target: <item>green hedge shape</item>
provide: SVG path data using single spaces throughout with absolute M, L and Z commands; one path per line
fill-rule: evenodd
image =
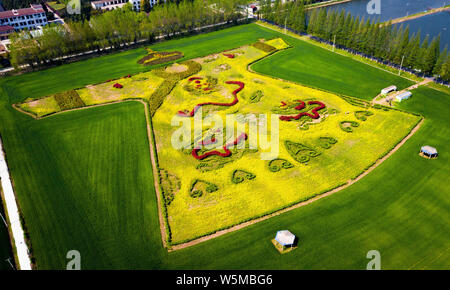
M 83 107 L 86 105 L 85 104 L 79 96 L 77 92 L 75 90 L 71 90 L 62 93 L 58 93 L 54 95 L 53 96 L 61 110 L 66 110 L 76 108 Z
M 278 158 L 270 161 L 268 165 L 268 169 L 272 172 L 279 172 L 282 168 L 284 169 L 288 169 L 294 167 L 294 165 L 285 159 Z
M 189 194 L 191 197 L 196 198 L 203 196 L 204 193 L 203 190 L 196 188 L 196 186 L 200 184 L 203 185 L 204 189 L 206 192 L 207 193 L 211 193 L 216 191 L 219 189 L 218 186 L 210 182 L 198 179 L 197 179 L 192 182 L 190 187 Z
M 174 52 L 157 52 L 151 53 L 138 61 L 138 64 L 141 64 L 145 66 L 155 65 L 164 63 L 177 60 L 183 57 L 184 56 L 182 52 L 176 51 Z M 162 57 L 151 61 L 147 61 L 147 60 L 152 59 L 155 55 L 156 54 L 162 55 Z
M 266 43 L 258 41 L 258 42 L 252 44 L 252 46 L 267 53 L 269 53 L 273 52 L 277 50 L 276 48 Z
M 285 146 L 288 152 L 297 162 L 302 163 L 307 163 L 311 158 L 312 157 L 316 157 L 322 154 L 313 148 L 300 143 L 296 143 L 288 140 L 285 141 Z
M 256 175 L 250 172 L 243 170 L 241 170 L 237 169 L 233 171 L 232 176 L 232 181 L 234 184 L 238 184 L 244 182 L 244 180 L 251 180 L 255 178 L 256 176 Z
M 336 139 L 332 137 L 319 137 L 319 146 L 324 149 L 329 149 L 335 144 L 338 142 L 337 139 Z
M 371 116 L 375 113 L 368 111 L 356 111 L 355 113 L 354 111 L 355 118 L 361 121 L 366 121 L 368 116 Z
M 339 125 L 342 130 L 348 133 L 354 132 L 353 131 L 353 129 L 351 127 L 357 127 L 359 126 L 359 123 L 355 121 L 341 121 Z M 344 128 L 344 124 L 349 124 L 352 126 L 350 127 L 345 127 Z

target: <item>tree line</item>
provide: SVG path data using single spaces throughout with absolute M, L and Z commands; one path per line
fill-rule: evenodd
M 11 63 L 16 69 L 23 65 L 28 65 L 32 68 L 51 64 L 65 56 L 86 52 L 122 49 L 140 42 L 152 42 L 162 37 L 169 38 L 195 33 L 202 27 L 221 23 L 234 24 L 243 16 L 239 11 L 239 6 L 247 2 L 247 0 L 185 0 L 178 3 L 167 2 L 163 5 L 156 5 L 149 13 L 133 11 L 130 3 L 121 8 L 93 16 L 89 20 L 75 21 L 69 21 L 64 25 L 51 25 L 44 27 L 41 33 L 26 31 L 15 33 L 10 37 L 11 43 L 9 47 Z
M 397 67 L 401 66 L 405 69 L 416 74 L 431 76 L 436 75 L 442 80 L 446 82 L 450 81 L 450 59 L 447 48 L 440 52 L 440 35 L 431 39 L 428 34 L 422 39 L 420 30 L 410 35 L 409 26 L 393 25 L 389 22 L 384 24 L 379 21 L 355 17 L 343 10 L 338 11 L 324 8 L 312 9 L 308 12 L 305 7 L 311 1 L 303 0 L 294 1 L 283 3 L 279 0 L 273 3 L 269 0 L 262 0 L 262 6 L 260 11 L 261 17 L 280 26 L 285 26 L 301 34 L 309 34 L 318 40 L 333 44 L 340 48 L 372 58 L 389 65 Z

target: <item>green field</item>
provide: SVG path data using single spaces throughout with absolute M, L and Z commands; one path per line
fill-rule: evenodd
M 448 179 L 448 157 L 445 153 L 448 146 L 449 99 L 447 94 L 430 89 L 416 89 L 413 98 L 400 106 L 405 109 L 423 114 L 426 119 L 421 129 L 395 154 L 373 172 L 351 187 L 328 198 L 249 227 L 186 249 L 169 253 L 162 247 L 145 127 L 145 121 L 142 104 L 132 102 L 67 113 L 37 121 L 13 109 L 11 104 L 71 89 L 146 70 L 135 62 L 146 53 L 144 49 L 139 49 L 0 80 L 0 128 L 12 176 L 15 182 L 17 196 L 30 232 L 33 249 L 39 269 L 64 268 L 66 252 L 75 248 L 82 253 L 82 268 L 217 269 L 288 269 L 335 268 L 364 269 L 367 262 L 365 255 L 370 249 L 377 249 L 381 252 L 383 268 L 449 268 L 448 235 L 449 187 L 441 181 Z M 364 81 L 374 86 L 358 93 L 357 97 L 370 98 L 367 94 L 379 91 L 381 82 L 371 82 L 371 78 L 382 79 L 401 85 L 394 75 L 378 70 L 364 80 L 347 70 L 346 80 L 351 86 L 336 84 L 330 88 L 322 78 L 338 78 L 340 66 L 353 67 L 355 61 L 332 61 L 335 55 L 316 47 L 285 37 L 297 49 L 309 50 L 325 57 L 314 59 L 318 68 L 326 66 L 329 70 L 312 70 L 308 79 L 301 74 L 289 74 L 292 81 L 354 96 L 354 88 Z M 250 43 L 260 38 L 279 38 L 279 34 L 252 24 L 185 39 L 175 40 L 155 45 L 152 49 L 184 51 L 186 59 L 201 56 Z M 288 229 L 300 237 L 299 249 L 283 256 L 279 255 L 270 242 L 276 231 L 282 229 Z M 426 144 L 434 146 L 442 152 L 437 160 L 424 160 L 417 155 L 419 147 Z M 295 66 L 302 56 L 294 55 L 288 62 Z M 290 67 L 279 67 L 278 73 Z M 273 57 L 283 56 L 288 50 Z
M 411 86 L 414 82 L 390 73 L 383 73 L 378 69 L 341 55 L 333 53 L 325 49 L 319 49 L 314 45 L 295 38 L 290 38 L 289 41 L 293 48 L 279 53 L 270 58 L 265 59 L 254 64 L 252 69 L 265 74 L 274 76 L 283 79 L 298 82 L 310 86 L 321 89 L 354 97 L 371 100 L 380 93 L 380 90 L 391 85 L 396 85 L 399 90 Z

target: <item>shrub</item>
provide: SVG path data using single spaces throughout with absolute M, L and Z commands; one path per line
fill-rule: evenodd
M 337 139 L 336 139 L 332 137 L 319 137 L 319 146 L 324 149 L 329 149 L 333 146 L 332 145 L 337 143 Z
M 368 116 L 372 116 L 373 114 L 372 112 L 368 111 L 356 111 L 355 113 L 354 111 L 355 118 L 356 118 L 361 121 L 366 121 Z
M 161 169 L 159 171 L 159 180 L 161 187 L 162 192 L 164 196 L 165 203 L 168 207 L 175 198 L 175 194 L 178 193 L 181 187 L 181 181 L 176 175 L 170 174 L 167 170 Z
M 61 110 L 66 110 L 85 106 L 85 104 L 84 103 L 75 90 L 71 90 L 62 93 L 58 93 L 53 96 Z
M 341 121 L 339 125 L 342 130 L 348 133 L 354 132 L 352 131 L 354 130 L 350 127 L 358 127 L 359 125 L 359 123 L 355 121 Z M 351 125 L 349 126 L 344 126 L 346 125 Z
M 312 157 L 316 157 L 322 154 L 313 148 L 300 143 L 296 143 L 288 140 L 285 141 L 285 146 L 288 152 L 294 159 L 300 163 L 307 163 L 310 159 Z
M 258 41 L 258 42 L 252 44 L 252 46 L 267 53 L 269 53 L 273 52 L 277 50 L 276 48 L 266 43 Z
M 176 52 L 158 52 L 150 50 L 149 49 L 149 54 L 138 61 L 138 64 L 141 64 L 147 66 L 151 65 L 155 65 L 164 63 L 177 60 L 183 57 L 184 56 L 182 52 L 174 51 Z
M 283 159 L 277 158 L 279 159 L 274 159 L 269 162 L 268 167 L 271 172 L 277 172 L 281 170 L 282 168 L 284 169 L 288 169 L 294 167 L 294 165 L 285 159 Z
M 264 95 L 264 93 L 260 90 L 258 90 L 254 92 L 250 97 L 249 102 L 251 103 L 255 103 L 259 102 Z
M 167 80 L 178 81 L 182 80 L 197 73 L 201 71 L 202 67 L 201 64 L 192 60 L 188 60 L 188 61 L 183 62 L 180 64 L 185 65 L 189 68 L 187 70 L 180 72 L 173 73 L 169 72 L 166 71 L 166 68 L 160 68 L 153 70 L 154 74 L 158 76 Z
M 250 172 L 242 170 L 237 170 L 239 169 L 235 170 L 234 170 L 232 174 L 232 181 L 234 184 L 238 184 L 243 182 L 245 180 L 251 180 L 255 178 L 256 176 L 256 175 Z
M 198 179 L 197 179 L 192 182 L 190 187 L 189 194 L 192 198 L 197 198 L 203 196 L 204 193 L 211 193 L 216 191 L 219 189 L 218 186 L 210 182 Z
M 168 80 L 164 80 L 161 84 L 152 94 L 149 98 L 149 106 L 150 112 L 152 116 L 156 113 L 157 109 L 161 106 L 166 96 L 169 95 L 177 83 L 176 81 Z

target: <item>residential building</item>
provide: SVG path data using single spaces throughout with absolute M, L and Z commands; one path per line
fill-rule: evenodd
M 8 39 L 9 34 L 13 33 L 15 31 L 14 27 L 7 25 L 2 25 L 4 26 L 0 26 L 0 40 L 3 40 Z
M 125 4 L 130 3 L 135 11 L 140 11 L 141 9 L 141 4 L 142 0 L 98 0 L 100 1 L 95 1 L 91 2 L 91 4 L 94 9 L 100 10 L 112 10 L 118 8 L 122 8 Z M 153 6 L 157 4 L 158 0 L 149 0 L 150 5 Z
M 32 30 L 37 28 L 48 24 L 47 18 L 44 10 L 41 5 L 34 5 L 32 4 L 30 8 L 19 9 L 15 10 L 15 9 L 7 11 L 0 12 L 0 26 L 8 26 L 12 27 L 16 30 L 20 30 L 27 29 Z M 3 30 L 7 30 L 10 28 L 2 28 Z

